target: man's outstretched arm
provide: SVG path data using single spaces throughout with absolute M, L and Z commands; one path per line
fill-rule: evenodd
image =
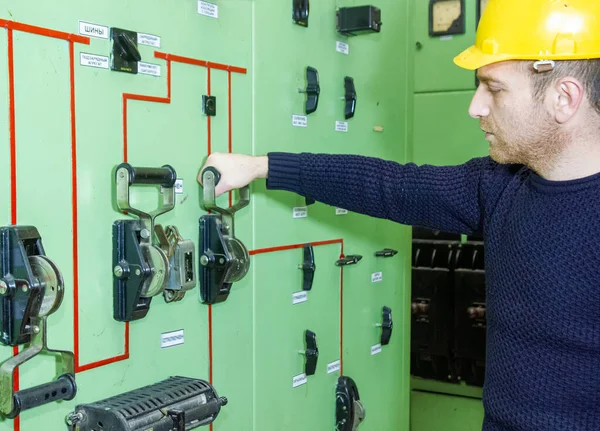
M 442 167 L 425 165 L 403 164 L 365 156 L 300 153 L 274 153 L 263 156 L 248 156 L 236 154 L 214 154 L 209 157 L 204 167 L 214 166 L 222 173 L 221 181 L 217 187 L 217 195 L 241 187 L 259 178 L 267 178 L 267 188 L 273 190 L 285 190 L 309 197 L 324 203 L 351 211 L 408 225 L 428 227 L 448 232 L 470 233 L 481 230 L 483 215 L 480 189 L 483 172 L 493 164 L 488 158 L 474 159 L 462 165 Z

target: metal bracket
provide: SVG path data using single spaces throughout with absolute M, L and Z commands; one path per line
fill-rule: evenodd
M 128 163 L 121 163 L 116 170 L 116 201 L 118 209 L 138 216 L 140 220 L 118 220 L 113 225 L 113 281 L 114 319 L 118 321 L 131 321 L 141 319 L 147 315 L 152 298 L 162 293 L 166 302 L 181 300 L 187 291 L 195 286 L 194 246 L 192 242 L 183 240 L 176 227 L 168 225 L 165 229 L 159 224 L 155 224 L 155 218 L 173 209 L 175 204 L 175 192 L 176 172 L 170 165 L 164 165 L 160 168 L 134 167 Z M 161 186 L 163 197 L 161 204 L 153 211 L 147 212 L 133 207 L 130 202 L 130 187 L 137 184 Z
M 16 417 L 23 411 L 55 401 L 72 399 L 76 393 L 74 358 L 73 352 L 49 349 L 47 345 L 47 317 L 55 312 L 61 305 L 64 293 L 64 284 L 61 273 L 54 263 L 46 257 L 38 231 L 34 226 L 13 226 L 0 229 L 0 322 L 2 331 L 1 344 L 16 346 L 29 343 L 20 353 L 0 363 L 0 416 L 12 419 Z M 59 376 L 55 381 L 14 392 L 14 371 L 23 364 L 41 353 L 59 355 Z
M 200 233 L 200 264 L 199 268 L 200 276 L 200 294 L 202 302 L 206 304 L 211 304 L 226 301 L 233 283 L 241 280 L 248 273 L 250 262 L 248 250 L 242 242 L 235 238 L 234 219 L 234 214 L 249 204 L 249 187 L 245 186 L 239 190 L 239 199 L 237 203 L 229 208 L 222 208 L 216 205 L 215 187 L 220 180 L 220 173 L 213 167 L 208 167 L 202 173 L 203 195 L 203 210 L 212 211 L 218 213 L 201 216 L 199 221 Z

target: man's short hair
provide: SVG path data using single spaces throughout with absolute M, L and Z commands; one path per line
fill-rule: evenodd
M 537 72 L 533 67 L 533 62 L 522 62 L 525 67 L 531 74 L 533 86 L 533 95 L 535 99 L 542 100 L 544 94 L 548 87 L 560 79 L 567 76 L 571 76 L 579 80 L 583 85 L 587 96 L 592 107 L 600 114 L 600 59 L 592 59 L 588 60 L 555 61 L 555 65 L 554 70 L 547 72 Z

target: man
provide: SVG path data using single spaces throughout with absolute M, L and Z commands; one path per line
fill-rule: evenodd
M 476 36 L 476 44 L 454 59 L 459 66 L 478 71 L 480 83 L 468 112 L 479 121 L 489 143 L 490 157 L 473 159 L 460 166 L 418 166 L 353 155 L 271 153 L 261 157 L 216 154 L 209 157 L 205 166 L 215 166 L 223 175 L 217 187 L 218 195 L 265 177 L 268 189 L 286 190 L 349 210 L 401 223 L 466 234 L 483 233 L 486 245 L 487 317 L 487 356 L 484 392 L 484 430 L 563 431 L 600 430 L 600 207 L 600 59 L 600 2 L 596 0 L 490 0 L 483 14 Z

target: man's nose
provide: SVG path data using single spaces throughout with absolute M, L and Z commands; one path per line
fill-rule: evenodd
M 471 102 L 469 109 L 469 115 L 473 118 L 478 119 L 489 116 L 490 112 L 488 97 L 486 97 L 486 93 L 482 85 L 480 84 Z

